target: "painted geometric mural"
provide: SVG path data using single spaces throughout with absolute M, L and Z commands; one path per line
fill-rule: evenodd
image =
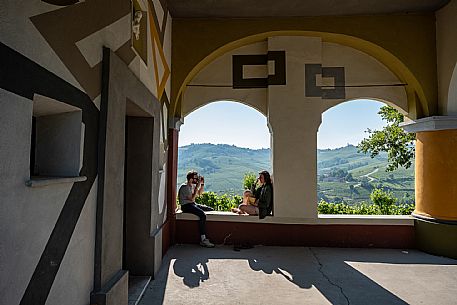
M 0 14 L 2 18 L 0 50 L 1 67 L 0 72 L 0 102 L 14 110 L 19 109 L 17 120 L 25 118 L 23 127 L 33 133 L 32 123 L 35 115 L 35 97 L 40 96 L 50 99 L 58 105 L 69 105 L 80 109 L 82 114 L 81 127 L 81 149 L 78 160 L 81 167 L 77 174 L 82 180 L 70 185 L 66 194 L 63 190 L 69 185 L 62 185 L 33 189 L 24 182 L 32 179 L 32 174 L 27 163 L 18 184 L 14 175 L 7 181 L 15 181 L 18 191 L 11 195 L 17 205 L 21 203 L 38 206 L 45 194 L 52 194 L 46 201 L 48 205 L 42 207 L 43 212 L 52 207 L 54 219 L 50 216 L 20 215 L 25 219 L 35 219 L 37 224 L 46 218 L 49 232 L 40 227 L 39 234 L 31 233 L 30 240 L 15 231 L 11 236 L 18 236 L 16 244 L 18 255 L 27 258 L 23 268 L 9 279 L 11 285 L 18 288 L 2 294 L 0 304 L 6 298 L 8 304 L 39 305 L 59 303 L 54 298 L 61 285 L 59 277 L 71 263 L 67 262 L 75 254 L 74 242 L 89 261 L 94 252 L 91 248 L 96 246 L 95 228 L 100 222 L 96 217 L 97 187 L 101 182 L 98 170 L 99 128 L 102 75 L 103 46 L 110 48 L 134 74 L 138 85 L 144 85 L 152 94 L 146 99 L 153 103 L 160 101 L 162 105 L 155 105 L 162 113 L 155 116 L 158 126 L 162 126 L 161 134 L 154 137 L 159 144 L 156 153 L 161 163 L 158 167 L 162 172 L 155 171 L 159 184 L 154 192 L 154 216 L 160 226 L 166 218 L 165 193 L 167 144 L 166 139 L 170 74 L 171 42 L 171 19 L 165 0 L 136 0 L 142 11 L 140 31 L 143 43 L 142 55 L 133 48 L 133 16 L 131 0 L 53 0 L 21 1 L 8 0 L 0 2 Z M 88 270 L 78 270 L 79 281 L 72 290 L 84 290 L 84 296 L 88 297 L 92 288 L 93 266 Z M 30 134 L 18 141 L 32 153 L 33 148 L 29 146 Z M 34 228 L 35 222 L 25 226 L 19 221 L 14 221 L 20 229 Z M 20 155 L 30 162 L 28 152 Z M 73 305 L 75 294 L 67 297 Z M 78 230 L 78 226 L 83 226 L 83 231 Z M 12 171 L 18 173 L 22 167 Z
M 167 23 L 171 23 L 167 6 L 165 1 L 152 0 L 135 2 L 145 8 L 141 25 L 144 38 L 141 52 L 135 52 L 132 46 L 132 26 L 132 6 L 130 1 L 111 1 L 107 0 L 78 2 L 78 1 L 66 1 L 50 0 L 46 2 L 63 7 L 30 17 L 32 23 L 93 101 L 100 93 L 100 85 L 102 46 L 106 46 L 112 49 L 129 66 L 138 54 L 146 66 L 151 65 L 150 74 L 145 78 L 154 79 L 155 88 L 150 88 L 159 100 L 168 100 L 168 96 L 164 96 L 166 87 L 170 74 L 170 68 L 165 55 L 164 44 Z M 146 41 L 150 39 L 151 45 Z M 149 29 L 146 27 L 149 22 Z

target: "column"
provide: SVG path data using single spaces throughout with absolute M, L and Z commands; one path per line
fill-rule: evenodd
M 439 255 L 457 258 L 457 118 L 443 116 L 423 118 L 403 126 L 407 132 L 416 132 L 415 188 L 416 207 L 414 212 L 417 247 L 424 251 Z
M 321 63 L 322 45 L 320 38 L 306 37 L 288 37 L 282 36 L 268 38 L 268 54 L 274 56 L 278 56 L 279 52 L 284 52 L 285 70 L 285 80 L 282 84 L 269 79 L 268 94 L 268 121 L 271 128 L 273 139 L 272 143 L 274 196 L 274 217 L 303 218 L 317 218 L 317 132 L 321 119 L 322 100 L 320 97 L 306 98 L 304 93 L 305 81 L 305 63 Z M 281 61 L 276 58 L 274 67 L 268 67 L 273 70 L 268 74 L 276 76 L 280 75 Z
M 176 214 L 176 198 L 178 162 L 178 142 L 179 128 L 182 122 L 179 118 L 174 118 L 169 121 L 168 138 L 168 149 L 167 172 L 167 220 L 169 223 L 169 236 L 166 237 L 168 240 L 164 246 L 164 253 L 168 248 L 168 247 L 174 244 L 175 236 Z

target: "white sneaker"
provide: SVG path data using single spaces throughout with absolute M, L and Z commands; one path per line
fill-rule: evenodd
M 205 239 L 201 241 L 200 244 L 200 245 L 204 247 L 211 248 L 215 247 L 215 245 L 211 243 L 208 239 Z

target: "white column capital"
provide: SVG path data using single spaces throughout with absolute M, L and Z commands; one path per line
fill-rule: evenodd
M 400 124 L 400 127 L 404 129 L 407 132 L 412 133 L 430 131 L 449 130 L 453 129 L 457 129 L 457 116 L 432 116 L 423 118 L 406 122 Z

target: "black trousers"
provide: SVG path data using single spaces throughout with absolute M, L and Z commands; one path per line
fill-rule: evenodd
M 192 203 L 188 203 L 180 206 L 183 213 L 190 213 L 195 215 L 199 217 L 199 229 L 200 235 L 206 235 L 206 215 L 203 211 L 213 211 L 214 209 L 210 207 L 203 205 Z

